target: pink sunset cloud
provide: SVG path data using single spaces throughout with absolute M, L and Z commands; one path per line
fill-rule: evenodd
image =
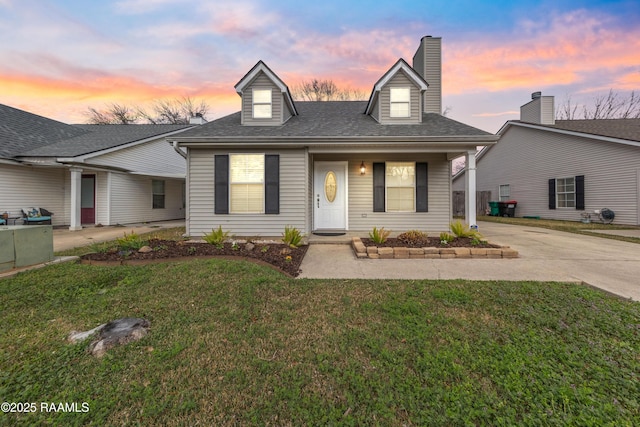
M 524 30 L 514 35 L 513 40 L 483 40 L 472 44 L 464 43 L 445 44 L 446 51 L 443 64 L 444 80 L 444 91 L 453 94 L 484 91 L 497 91 L 513 89 L 571 84 L 581 82 L 596 71 L 601 79 L 616 74 L 617 70 L 640 62 L 640 27 L 633 30 L 609 28 L 602 26 L 607 17 L 597 18 L 583 10 L 555 17 L 547 27 L 539 28 L 524 22 L 521 26 Z M 607 81 L 607 87 L 615 85 L 617 78 Z

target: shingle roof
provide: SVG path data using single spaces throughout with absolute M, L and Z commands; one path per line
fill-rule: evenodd
M 494 136 L 489 133 L 434 113 L 425 113 L 421 124 L 393 125 L 382 125 L 364 113 L 367 105 L 367 101 L 334 101 L 320 102 L 296 102 L 299 115 L 292 117 L 281 126 L 241 126 L 240 112 L 218 119 L 179 134 L 175 139 L 179 141 L 189 138 L 219 138 L 230 137 L 235 138 L 276 137 L 325 137 L 329 138 L 356 137 L 364 137 L 441 136 L 445 137 L 458 136 Z
M 72 157 L 91 153 L 119 146 L 191 127 L 194 125 L 181 125 L 132 124 L 128 125 L 74 125 L 85 133 L 75 137 L 20 153 L 19 156 L 28 157 L 44 156 L 67 157 Z
M 608 119 L 586 120 L 556 120 L 554 127 L 560 129 L 586 133 L 590 134 L 629 140 L 636 141 L 640 141 L 640 118 L 635 119 Z
M 87 133 L 87 130 L 40 116 L 2 104 L 0 104 L 0 158 L 11 158 L 20 153 L 31 150 Z

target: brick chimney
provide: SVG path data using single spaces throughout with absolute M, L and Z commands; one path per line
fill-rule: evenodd
M 420 45 L 413 58 L 413 67 L 425 80 L 429 86 L 425 93 L 423 103 L 423 111 L 427 113 L 435 113 L 442 114 L 442 71 L 441 48 L 441 37 L 433 37 L 429 35 L 421 38 Z
M 520 108 L 520 120 L 526 122 L 538 124 L 551 125 L 555 125 L 555 119 L 554 96 L 542 96 L 542 92 L 535 92 L 530 95 L 532 100 Z

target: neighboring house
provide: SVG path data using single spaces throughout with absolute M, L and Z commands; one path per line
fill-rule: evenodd
M 261 60 L 234 86 L 241 99 L 241 111 L 168 139 L 187 149 L 187 235 L 200 236 L 219 226 L 238 236 L 279 236 L 288 224 L 306 233 L 319 232 L 369 231 L 375 226 L 397 231 L 415 229 L 437 231 L 448 230 L 451 219 L 451 159 L 465 154 L 473 165 L 476 146 L 496 143 L 496 136 L 441 116 L 440 69 L 441 39 L 428 36 L 422 39 L 411 68 L 402 58 L 375 83 L 369 101 L 319 102 L 294 102 L 287 85 Z
M 69 225 L 72 230 L 79 229 L 84 225 L 111 225 L 184 218 L 184 189 L 186 162 L 183 156 L 167 143 L 165 137 L 188 129 L 193 125 L 69 125 L 0 104 L 0 214 L 7 211 L 16 217 L 25 207 L 42 207 L 54 213 L 53 226 Z
M 615 212 L 614 224 L 640 225 L 640 119 L 576 120 L 554 120 L 554 98 L 537 92 L 532 95 L 532 101 L 521 107 L 521 120 L 507 122 L 499 131 L 500 138 L 498 144 L 484 149 L 477 157 L 477 191 L 491 191 L 493 200 L 517 200 L 516 216 L 537 216 L 548 219 L 581 221 L 583 213 L 593 214 L 596 209 L 609 208 Z M 454 189 L 462 189 L 463 172 L 454 179 Z

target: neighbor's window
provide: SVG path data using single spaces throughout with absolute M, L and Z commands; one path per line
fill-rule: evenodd
M 510 199 L 510 185 L 500 185 L 499 190 L 499 201 L 506 201 Z
M 556 179 L 556 199 L 558 208 L 575 208 L 576 199 L 575 190 L 575 180 L 574 176 L 569 178 L 562 178 Z
M 390 117 L 405 118 L 410 116 L 410 88 L 390 88 Z
M 415 163 L 411 162 L 386 162 L 386 177 L 385 181 L 386 191 L 386 211 L 391 212 L 411 212 L 415 211 Z
M 230 213 L 264 213 L 264 154 L 236 154 L 229 156 L 230 176 Z
M 272 118 L 272 93 L 271 89 L 253 89 L 253 118 Z
M 153 200 L 152 205 L 153 209 L 161 209 L 165 208 L 165 181 L 161 180 L 152 180 L 152 196 Z

